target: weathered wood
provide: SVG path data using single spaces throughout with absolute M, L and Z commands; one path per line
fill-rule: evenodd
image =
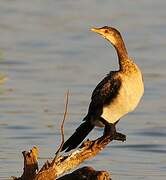
M 38 155 L 38 149 L 37 147 L 33 147 L 29 152 L 25 151 L 22 152 L 24 159 L 24 167 L 22 176 L 18 178 L 14 177 L 12 178 L 15 180 L 30 180 L 34 179 L 35 175 L 36 176 L 38 169 L 38 161 L 37 163 Z
M 108 136 L 104 137 L 103 135 L 102 137 L 94 141 L 90 141 L 88 140 L 81 145 L 81 148 L 75 151 L 67 156 L 63 158 L 61 155 L 60 160 L 56 161 L 54 165 L 53 166 L 55 167 L 57 176 L 58 177 L 72 169 L 76 168 L 78 166 L 82 163 L 87 159 L 89 159 L 97 155 L 110 141 L 110 137 Z
M 97 155 L 101 150 L 105 148 L 105 146 L 113 139 L 109 136 L 107 136 L 103 135 L 103 136 L 93 141 L 88 140 L 81 145 L 80 148 L 77 149 L 68 155 L 64 156 L 61 155 L 61 156 L 54 158 L 51 162 L 47 161 L 40 170 L 40 171 L 37 172 L 38 168 L 37 163 L 38 152 L 37 148 L 34 147 L 30 152 L 23 152 L 24 160 L 24 170 L 23 175 L 19 178 L 16 179 L 25 180 L 52 180 L 56 179 L 60 176 L 61 176 L 67 172 L 77 167 L 87 159 L 91 158 Z M 106 177 L 102 173 L 101 177 Z M 77 172 L 81 172 L 82 171 L 75 171 Z M 75 172 L 73 175 L 76 176 Z M 83 172 L 85 172 L 85 168 L 84 170 Z M 70 176 L 71 177 L 72 173 Z

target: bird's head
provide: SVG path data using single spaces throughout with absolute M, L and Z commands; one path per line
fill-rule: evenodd
M 112 27 L 104 26 L 105 27 L 97 28 L 92 28 L 91 31 L 94 32 L 98 33 L 99 34 L 103 37 L 109 41 L 115 46 L 117 46 L 120 41 L 121 43 L 122 39 L 120 32 L 116 29 Z

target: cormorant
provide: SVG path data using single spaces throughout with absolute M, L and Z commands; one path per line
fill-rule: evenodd
M 126 135 L 116 132 L 115 126 L 120 119 L 121 118 L 128 113 L 134 110 L 138 104 L 144 92 L 144 86 L 141 72 L 138 66 L 134 62 L 128 55 L 124 42 L 120 33 L 118 30 L 112 27 L 105 26 L 100 28 L 93 28 L 90 30 L 99 34 L 113 45 L 116 50 L 118 56 L 119 64 L 119 71 L 112 71 L 97 85 L 92 94 L 91 100 L 88 111 L 87 115 L 83 119 L 84 122 L 78 127 L 74 133 L 64 144 L 62 150 L 70 151 L 72 149 L 76 148 L 84 139 L 95 126 L 105 126 L 105 132 L 111 132 L 111 135 L 114 140 L 126 141 Z

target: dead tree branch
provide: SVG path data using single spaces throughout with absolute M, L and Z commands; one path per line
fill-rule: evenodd
M 58 156 L 62 149 L 64 142 L 64 123 L 66 119 L 68 108 L 69 94 L 69 89 L 66 94 L 66 98 L 65 109 L 63 119 L 61 125 L 61 140 L 62 140 L 60 145 L 56 153 L 54 154 L 56 154 L 54 159 L 53 162 L 53 164 L 56 160 Z
M 38 155 L 38 148 L 34 147 L 28 152 L 24 151 L 23 153 L 24 161 L 24 169 L 23 173 L 21 177 L 17 178 L 14 177 L 13 179 L 18 180 L 54 180 L 61 176 L 67 172 L 77 167 L 87 159 L 89 159 L 95 156 L 102 150 L 106 147 L 105 146 L 113 140 L 111 136 L 110 136 L 108 132 L 103 134 L 104 135 L 97 139 L 92 141 L 88 140 L 82 143 L 82 145 L 77 149 L 71 153 L 67 155 L 59 155 L 59 154 L 64 143 L 64 124 L 67 114 L 69 91 L 68 91 L 66 95 L 66 99 L 64 115 L 63 120 L 61 126 L 61 132 L 62 140 L 60 145 L 52 161 L 47 161 L 40 170 L 39 172 L 38 169 L 38 161 L 37 163 Z M 110 180 L 109 174 L 107 172 L 103 171 L 96 171 L 92 168 L 88 167 L 84 167 L 75 171 L 72 173 L 59 178 L 59 180 L 75 179 L 79 180 L 83 179 L 102 180 Z M 78 179 L 78 175 L 80 178 Z
M 20 179 L 21 180 L 48 180 L 46 179 L 52 180 L 56 179 L 60 176 L 69 171 L 77 167 L 83 162 L 87 159 L 89 159 L 97 155 L 101 150 L 105 148 L 105 146 L 113 139 L 109 136 L 107 136 L 103 135 L 103 136 L 93 141 L 88 140 L 81 145 L 80 148 L 79 148 L 70 154 L 66 156 L 60 156 L 56 158 L 58 159 L 52 161 L 52 162 L 47 161 L 43 166 L 39 172 L 34 171 L 30 170 L 30 172 L 32 171 L 33 173 L 29 173 L 29 172 L 26 173 L 24 172 Z M 33 160 L 34 159 L 32 151 L 31 150 L 30 158 L 33 165 L 32 167 L 34 167 L 34 163 L 35 164 Z M 29 158 L 29 155 L 26 151 L 25 153 L 24 160 L 26 163 L 27 157 L 28 156 Z M 25 167 L 27 166 L 24 166 L 24 170 L 25 172 Z

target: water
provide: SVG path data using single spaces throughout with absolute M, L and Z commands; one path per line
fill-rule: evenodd
M 166 35 L 166 14 L 165 10 L 166 2 L 162 0 L 148 0 L 144 1 L 128 0 L 81 1 L 63 0 L 59 1 L 49 0 L 26 1 L 22 0 L 0 0 L 0 73 L 4 74 L 8 77 L 8 81 L 0 87 L 0 179 L 7 179 L 11 176 L 18 176 L 22 174 L 23 161 L 21 153 L 24 150 L 28 150 L 35 145 L 39 147 L 40 151 L 40 167 L 47 158 L 53 157 L 60 140 L 59 126 L 63 116 L 64 104 L 64 96 L 67 90 L 70 89 L 69 116 L 65 126 L 65 133 L 66 137 L 70 136 L 81 120 L 86 113 L 91 93 L 97 83 L 111 70 L 117 69 L 117 58 L 114 50 L 107 42 L 97 35 L 88 30 L 93 26 L 98 26 L 109 25 L 117 27 L 121 30 L 128 48 L 129 54 L 134 58 L 143 71 L 145 83 L 145 94 L 139 106 L 136 111 L 126 116 L 118 125 L 118 130 L 128 135 L 126 143 L 113 142 L 101 153 L 92 160 L 86 161 L 84 165 L 90 165 L 97 169 L 101 169 L 108 170 L 112 175 L 113 180 L 137 180 L 141 179 L 148 180 L 165 180 L 166 176 L 166 123 L 165 119 L 166 113 L 166 90 L 166 70 L 165 51 L 166 43 L 165 39 Z M 99 131 L 95 131 L 91 134 L 97 134 Z

